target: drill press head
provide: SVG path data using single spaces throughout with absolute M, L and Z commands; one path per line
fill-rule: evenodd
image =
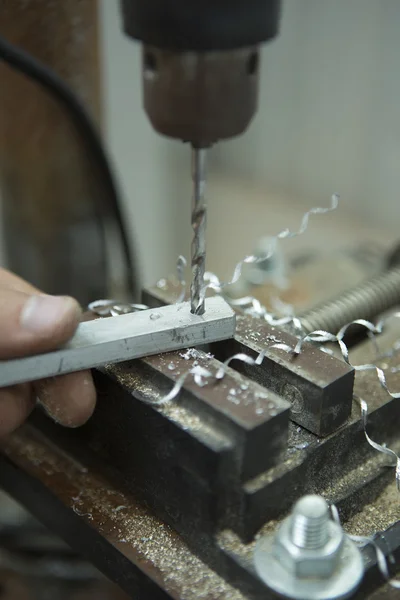
M 163 135 L 189 142 L 196 148 L 208 147 L 215 142 L 242 134 L 247 128 L 257 109 L 259 74 L 259 44 L 274 38 L 277 32 L 280 10 L 280 0 L 184 0 L 122 0 L 125 33 L 143 43 L 142 60 L 144 107 L 155 130 Z

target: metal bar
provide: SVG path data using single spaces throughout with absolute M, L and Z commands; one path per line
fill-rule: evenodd
M 235 329 L 235 315 L 227 303 L 220 298 L 209 298 L 207 302 L 207 313 L 203 315 L 192 315 L 189 303 L 182 303 L 120 316 L 81 323 L 71 341 L 59 350 L 39 355 L 0 362 L 0 386 L 6 386 L 86 369 L 110 363 L 126 361 L 146 356 L 225 339 L 233 336 Z

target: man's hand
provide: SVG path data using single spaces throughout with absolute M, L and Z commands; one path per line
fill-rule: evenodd
M 81 320 L 82 314 L 78 303 L 72 298 L 45 295 L 35 288 L 12 273 L 0 268 L 0 361 L 54 350 L 71 338 Z M 22 384 L 6 388 L 0 388 L 0 437 L 14 430 L 27 418 L 38 400 L 54 420 L 66 426 L 75 427 L 84 423 L 91 415 L 95 407 L 96 393 L 90 372 L 79 372 L 29 384 Z

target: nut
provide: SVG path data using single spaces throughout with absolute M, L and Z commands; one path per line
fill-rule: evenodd
M 327 522 L 328 532 L 327 542 L 322 547 L 313 549 L 307 549 L 298 547 L 292 540 L 291 529 L 292 519 L 288 518 L 282 524 L 275 539 L 275 543 L 273 549 L 273 555 L 280 564 L 296 577 L 301 578 L 329 578 L 334 572 L 338 565 L 344 540 L 344 534 L 342 528 L 333 521 Z
M 328 503 L 319 495 L 305 495 L 297 501 L 290 515 L 283 523 L 275 535 L 264 536 L 257 542 L 254 559 L 257 573 L 263 582 L 280 595 L 296 600 L 335 600 L 348 598 L 361 582 L 365 570 L 360 550 L 344 533 L 340 524 L 331 520 Z

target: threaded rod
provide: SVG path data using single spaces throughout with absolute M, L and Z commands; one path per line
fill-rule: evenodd
M 333 299 L 304 313 L 300 318 L 304 331 L 308 333 L 317 330 L 323 330 L 336 334 L 342 326 L 360 318 L 370 320 L 394 306 L 400 302 L 400 267 L 396 267 L 364 282 Z

